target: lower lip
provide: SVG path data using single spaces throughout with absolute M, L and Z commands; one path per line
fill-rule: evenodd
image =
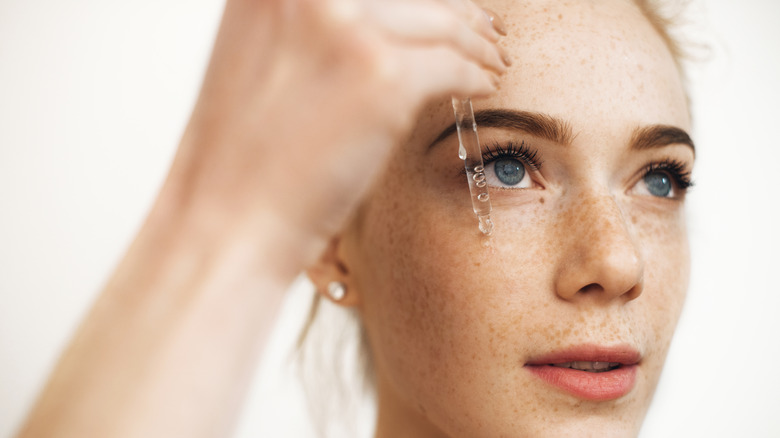
M 604 401 L 613 400 L 624 396 L 632 390 L 636 381 L 637 365 L 625 365 L 614 370 L 597 373 L 547 365 L 527 365 L 527 369 L 544 381 L 582 399 L 594 401 Z

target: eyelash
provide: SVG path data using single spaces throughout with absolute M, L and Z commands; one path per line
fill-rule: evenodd
M 518 143 L 511 141 L 502 145 L 496 142 L 491 145 L 484 146 L 483 155 L 483 161 L 485 165 L 497 160 L 504 158 L 512 158 L 522 161 L 531 171 L 537 171 L 541 169 L 542 161 L 539 159 L 537 151 L 527 146 L 524 141 Z
M 532 171 L 539 171 L 543 163 L 538 156 L 538 151 L 529 147 L 522 140 L 519 144 L 513 141 L 502 144 L 496 142 L 483 146 L 483 161 L 486 166 L 490 163 L 503 158 L 511 158 L 520 160 Z M 691 176 L 691 172 L 685 170 L 686 166 L 683 162 L 672 159 L 667 159 L 659 162 L 651 163 L 647 165 L 642 173 L 642 178 L 653 172 L 664 172 L 670 176 L 679 190 L 684 192 L 694 186 Z
M 645 168 L 642 174 L 642 178 L 654 172 L 663 172 L 670 176 L 679 190 L 683 192 L 692 187 L 693 187 L 694 183 L 691 178 L 691 172 L 685 170 L 686 167 L 684 163 L 680 161 L 672 159 L 668 159 L 659 162 L 648 164 Z

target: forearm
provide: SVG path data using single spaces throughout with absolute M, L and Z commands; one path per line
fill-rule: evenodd
M 300 268 L 295 238 L 269 218 L 267 224 L 255 221 L 252 234 L 208 215 L 220 215 L 219 211 L 185 211 L 175 184 L 168 184 L 144 226 L 60 361 L 45 390 L 20 433 L 20 437 L 151 436 L 225 436 L 248 381 L 259 351 L 265 342 L 287 286 Z M 219 221 L 226 229 L 216 228 Z
M 225 436 L 257 356 L 266 339 L 285 290 L 295 275 L 319 254 L 327 241 L 343 227 L 389 155 L 392 147 L 408 135 L 417 110 L 435 98 L 452 94 L 484 96 L 496 89 L 496 75 L 507 69 L 495 44 L 498 37 L 480 9 L 465 2 L 463 8 L 423 2 L 258 1 L 229 0 L 204 84 L 166 185 L 143 228 L 60 361 L 20 435 L 24 437 Z M 409 27 L 407 17 L 429 17 Z M 462 25 L 441 26 L 444 21 Z

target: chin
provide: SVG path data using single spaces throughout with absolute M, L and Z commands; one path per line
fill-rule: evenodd
M 528 437 L 571 437 L 586 438 L 590 437 L 599 438 L 629 438 L 638 436 L 642 421 L 644 417 L 644 412 L 640 415 L 627 414 L 624 416 L 617 416 L 601 417 L 596 415 L 585 418 L 578 418 L 567 421 L 552 422 L 547 427 L 543 426 L 538 430 L 526 435 Z

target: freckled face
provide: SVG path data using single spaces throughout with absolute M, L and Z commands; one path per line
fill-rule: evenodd
M 504 43 L 516 62 L 495 97 L 474 102 L 475 110 L 525 111 L 566 122 L 572 135 L 564 142 L 513 127 L 481 126 L 479 139 L 494 152 L 487 157 L 495 229 L 491 239 L 482 238 L 472 211 L 455 135 L 429 146 L 453 120 L 449 103 L 434 104 L 425 112 L 409 142 L 401 146 L 344 237 L 342 249 L 350 290 L 360 295 L 360 311 L 372 348 L 377 374 L 380 417 L 377 436 L 441 436 L 460 437 L 585 436 L 635 436 L 649 404 L 684 300 L 689 271 L 687 238 L 683 210 L 685 173 L 694 165 L 692 148 L 675 140 L 643 148 L 636 145 L 641 129 L 660 125 L 689 130 L 686 100 L 673 60 L 666 47 L 632 2 L 615 0 L 599 2 L 496 1 L 486 5 L 504 17 L 510 34 Z M 529 365 L 549 355 L 592 347 L 634 351 L 640 358 L 626 392 L 597 401 L 539 378 Z M 527 154 L 534 153 L 541 167 L 535 171 Z M 515 184 L 523 168 L 522 183 Z

